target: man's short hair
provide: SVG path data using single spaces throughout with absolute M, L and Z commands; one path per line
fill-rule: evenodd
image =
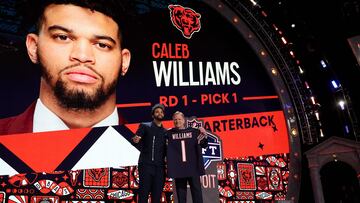
M 180 115 L 185 119 L 185 115 L 180 111 L 177 111 L 173 113 L 172 117 L 173 119 L 175 115 L 179 114 Z
M 165 106 L 163 104 L 157 103 L 159 104 L 155 104 L 152 108 L 151 113 L 151 115 L 154 115 L 155 110 L 158 108 L 162 109 L 163 112 L 165 112 Z
M 44 12 L 47 7 L 52 4 L 60 5 L 65 4 L 63 5 L 69 4 L 81 7 L 90 9 L 90 10 L 99 12 L 113 19 L 117 24 L 119 28 L 119 34 L 120 44 L 123 48 L 123 43 L 124 31 L 129 23 L 130 18 L 134 15 L 129 11 L 132 10 L 130 6 L 130 1 L 126 0 L 37 0 L 33 1 L 29 0 L 29 6 L 32 6 L 32 10 L 34 10 L 34 13 L 32 17 L 34 23 L 36 23 L 35 28 L 35 32 L 39 33 L 42 24 L 44 19 Z M 30 5 L 30 1 L 36 5 L 35 10 L 34 5 Z

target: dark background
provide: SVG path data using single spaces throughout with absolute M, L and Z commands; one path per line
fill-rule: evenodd
M 275 24 L 283 33 L 286 37 L 290 49 L 294 50 L 296 57 L 304 71 L 301 77 L 304 83 L 306 82 L 311 87 L 308 90 L 310 95 L 314 96 L 316 103 L 314 110 L 319 112 L 320 120 L 320 124 L 323 131 L 323 136 L 317 136 L 318 142 L 310 144 L 303 142 L 302 149 L 303 152 L 313 147 L 332 136 L 336 136 L 353 140 L 359 141 L 359 128 L 358 121 L 360 114 L 360 93 L 359 89 L 360 67 L 346 39 L 360 35 L 360 1 L 356 0 L 330 0 L 332 1 L 320 0 L 313 1 L 307 0 L 277 0 L 273 1 L 259 0 L 259 5 L 267 12 L 269 24 Z M 301 186 L 300 197 L 299 202 L 314 202 L 313 198 L 307 159 L 303 155 Z M 346 177 L 348 173 L 341 169 L 345 166 L 333 164 L 331 169 L 338 172 L 335 174 L 340 178 L 335 178 L 333 173 L 330 180 L 323 180 L 324 184 L 338 185 L 336 186 L 351 184 Z M 354 202 L 343 198 L 348 194 L 325 185 L 324 190 L 326 202 L 339 202 L 340 198 L 344 202 Z M 331 84 L 332 80 L 338 81 L 342 88 L 335 89 Z M 345 110 L 342 110 L 338 104 L 339 100 L 346 100 Z M 321 60 L 325 61 L 326 67 L 321 64 Z M 349 131 L 344 127 L 348 125 Z M 359 193 L 359 188 L 357 185 L 357 190 Z
M 289 47 L 293 50 L 304 71 L 302 76 L 303 81 L 308 83 L 311 92 L 319 106 L 319 113 L 321 120 L 325 139 L 330 136 L 344 136 L 354 140 L 359 134 L 357 121 L 360 114 L 360 91 L 357 90 L 360 74 L 360 68 L 352 51 L 347 40 L 349 38 L 360 35 L 360 2 L 357 0 L 341 0 L 331 1 L 319 0 L 315 1 L 303 0 L 283 1 L 285 0 L 270 1 L 262 0 L 258 2 L 268 14 L 269 19 L 281 29 L 289 42 Z M 347 105 L 349 113 L 340 109 L 338 102 L 345 95 L 348 100 Z M 346 133 L 345 124 L 351 125 L 349 118 L 350 114 L 353 122 L 353 132 Z M 338 81 L 342 88 L 335 90 L 331 84 L 332 79 Z M 325 61 L 326 67 L 322 67 L 321 60 Z

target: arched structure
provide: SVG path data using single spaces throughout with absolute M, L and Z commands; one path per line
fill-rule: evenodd
M 336 137 L 332 137 L 322 143 L 311 149 L 305 153 L 308 160 L 312 184 L 315 203 L 325 203 L 323 192 L 320 176 L 320 169 L 325 165 L 330 162 L 335 161 L 341 161 L 346 163 L 352 167 L 356 172 L 358 174 L 360 174 L 360 143 L 349 140 L 342 138 Z

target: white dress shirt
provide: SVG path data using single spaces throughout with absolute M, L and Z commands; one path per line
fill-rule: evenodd
M 68 130 L 69 128 L 57 115 L 50 110 L 42 103 L 40 99 L 37 99 L 37 100 L 34 113 L 33 124 L 33 132 L 55 131 L 60 130 Z M 118 113 L 116 108 L 116 106 L 113 112 L 113 113 L 98 123 L 91 127 L 111 126 L 120 124 L 119 123 Z

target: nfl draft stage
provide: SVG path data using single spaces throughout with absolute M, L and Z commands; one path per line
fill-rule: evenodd
M 131 62 L 127 75 L 119 77 L 116 89 L 117 109 L 126 122 L 116 126 L 85 128 L 35 133 L 31 132 L 0 135 L 0 202 L 54 202 L 138 202 L 139 175 L 137 169 L 139 150 L 130 143 L 140 123 L 151 120 L 151 106 L 160 102 L 166 107 L 165 128 L 174 127 L 170 117 L 176 110 L 185 113 L 188 126 L 206 128 L 208 135 L 208 147 L 202 151 L 206 174 L 200 177 L 204 202 L 258 203 L 263 202 L 297 202 L 299 193 L 301 169 L 300 137 L 309 138 L 313 130 L 303 97 L 303 90 L 295 70 L 296 62 L 282 45 L 281 36 L 266 20 L 266 13 L 248 1 L 210 0 L 146 1 L 136 0 L 131 3 L 131 23 L 124 28 L 124 43 L 131 53 Z M 20 74 L 8 74 L 0 90 L 5 96 L 0 100 L 1 118 L 18 115 L 38 97 L 39 75 L 35 72 L 20 80 L 16 78 Z M 163 190 L 161 202 L 176 202 L 175 187 L 172 179 L 167 178 Z M 30 66 L 25 55 L 12 62 L 14 69 Z M 1 54 L 1 60 L 6 62 L 8 56 Z M 187 201 L 192 201 L 189 191 Z

